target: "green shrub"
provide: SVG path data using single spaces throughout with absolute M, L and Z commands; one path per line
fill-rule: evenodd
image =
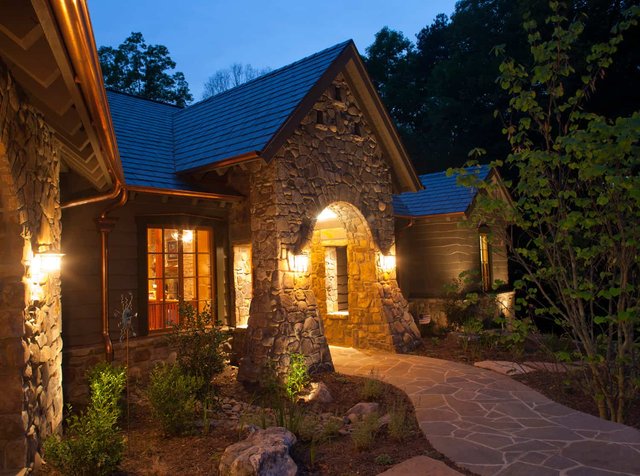
M 124 368 L 114 367 L 108 364 L 100 364 L 88 372 L 90 391 L 90 403 L 82 414 L 69 416 L 65 438 L 51 436 L 47 438 L 44 444 L 46 462 L 62 474 L 71 476 L 98 475 L 108 475 L 114 472 L 122 458 L 125 441 L 118 427 L 118 420 L 122 413 L 119 402 L 126 383 L 126 373 Z
M 374 412 L 365 416 L 364 419 L 354 424 L 352 433 L 350 434 L 355 447 L 359 451 L 366 450 L 373 444 L 378 428 L 378 421 L 379 417 L 377 413 Z
M 364 400 L 369 401 L 374 401 L 379 400 L 382 396 L 384 392 L 384 387 L 383 383 L 379 380 L 378 375 L 374 370 L 371 370 L 368 378 L 366 378 L 363 384 L 361 391 L 361 396 Z
M 410 432 L 410 428 L 407 408 L 405 403 L 400 400 L 394 402 L 389 412 L 390 420 L 389 418 L 388 430 L 389 436 L 396 441 L 403 441 L 408 438 Z
M 394 464 L 394 462 L 393 458 L 389 455 L 385 453 L 383 453 L 377 456 L 376 456 L 375 460 L 374 460 L 376 464 L 384 466 L 388 466 Z
M 187 375 L 179 365 L 165 365 L 158 365 L 151 373 L 147 394 L 152 410 L 153 417 L 157 420 L 166 435 L 177 435 L 182 433 L 193 423 L 197 392 L 202 386 L 202 378 Z
M 198 398 L 204 402 L 209 400 L 212 389 L 211 380 L 214 375 L 221 372 L 225 368 L 226 356 L 221 346 L 229 339 L 228 333 L 222 331 L 220 326 L 213 319 L 210 305 L 207 305 L 203 311 L 199 313 L 191 304 L 182 304 L 179 309 L 180 323 L 174 326 L 169 337 L 169 343 L 177 350 L 177 361 L 187 375 L 198 378 L 201 385 L 198 389 Z
M 309 384 L 310 380 L 306 364 L 304 355 L 295 353 L 290 354 L 290 362 L 284 385 L 285 392 L 291 401 L 295 401 L 300 394 L 306 387 Z

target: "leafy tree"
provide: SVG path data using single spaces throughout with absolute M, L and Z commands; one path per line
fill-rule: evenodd
M 380 31 L 365 58 L 368 70 L 398 128 L 418 171 L 423 173 L 461 165 L 466 161 L 468 152 L 475 147 L 482 147 L 490 157 L 505 157 L 509 150 L 501 135 L 502 122 L 493 116 L 494 109 L 505 110 L 509 97 L 494 79 L 501 60 L 491 53 L 496 45 L 505 44 L 510 56 L 523 64 L 529 63 L 527 35 L 521 26 L 523 15 L 528 14 L 546 30 L 550 27 L 544 23 L 547 10 L 547 0 L 460 0 L 450 17 L 439 15 L 417 34 L 415 44 L 402 35 L 386 27 Z M 640 88 L 635 87 L 640 81 L 640 49 L 634 47 L 640 40 L 640 32 L 630 32 L 630 40 L 620 47 L 621 60 L 617 61 L 600 84 L 598 96 L 585 101 L 584 107 L 601 114 L 612 114 L 615 110 L 627 114 L 640 106 Z M 591 44 L 605 40 L 611 26 L 622 19 L 622 11 L 634 2 L 627 0 L 569 0 L 567 18 L 581 18 L 586 31 L 573 47 L 586 57 Z
M 640 289 L 637 285 L 640 273 L 640 111 L 614 118 L 585 110 L 602 78 L 611 70 L 614 56 L 621 46 L 624 33 L 631 35 L 640 17 L 640 6 L 631 7 L 612 30 L 609 40 L 592 45 L 587 55 L 581 55 L 585 23 L 580 19 L 568 20 L 566 8 L 557 2 L 550 2 L 551 14 L 542 28 L 530 17 L 525 23 L 532 60 L 530 68 L 508 57 L 500 64 L 499 84 L 509 95 L 504 132 L 512 149 L 504 164 L 512 168 L 516 179 L 508 184 L 514 201 L 513 208 L 505 209 L 495 185 L 476 181 L 473 175 L 466 175 L 460 182 L 482 189 L 472 224 L 514 223 L 522 234 L 493 237 L 505 240 L 514 260 L 524 271 L 523 278 L 514 284 L 526 293 L 520 304 L 534 305 L 537 314 L 550 316 L 569 333 L 575 343 L 574 354 L 562 356 L 584 362 L 585 377 L 602 417 L 624 423 L 627 408 L 638 396 L 640 386 L 639 373 Z M 502 166 L 504 161 L 494 160 L 492 166 Z
M 210 97 L 242 84 L 270 72 L 271 68 L 255 68 L 249 64 L 244 65 L 239 63 L 233 63 L 230 67 L 219 70 L 209 77 L 204 86 L 203 99 Z
M 172 72 L 177 65 L 169 56 L 169 51 L 164 45 L 147 45 L 141 33 L 133 32 L 125 41 L 116 48 L 102 45 L 98 50 L 99 58 L 106 87 L 146 98 L 170 103 L 182 107 L 194 99 L 189 91 L 188 84 L 182 72 Z

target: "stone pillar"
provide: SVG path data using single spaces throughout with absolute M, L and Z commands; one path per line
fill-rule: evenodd
M 238 378 L 242 381 L 257 383 L 268 366 L 272 366 L 279 374 L 287 370 L 291 353 L 305 354 L 310 371 L 334 369 L 318 313 L 314 294 L 311 290 L 308 273 L 296 273 L 289 269 L 289 256 L 298 252 L 296 248 L 297 236 L 290 232 L 285 207 L 278 200 L 276 190 L 276 161 L 264 166 L 252 174 L 250 195 L 253 275 L 253 297 L 251 305 L 244 356 L 241 360 Z
M 0 472 L 18 472 L 23 469 L 38 467 L 43 439 L 53 432 L 60 432 L 63 412 L 61 377 L 62 354 L 60 290 L 59 276 L 55 274 L 46 275 L 36 286 L 28 274 L 28 267 L 34 253 L 43 245 L 52 250 L 59 250 L 60 243 L 59 170 L 58 150 L 52 132 L 38 112 L 28 103 L 4 65 L 0 62 L 0 209 L 0 232 L 2 245 L 0 253 L 0 390 Z

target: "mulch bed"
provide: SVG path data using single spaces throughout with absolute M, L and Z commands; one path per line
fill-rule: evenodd
M 390 439 L 385 430 L 379 431 L 372 446 L 368 450 L 357 451 L 349 435 L 341 435 L 333 439 L 316 445 L 312 448 L 310 442 L 297 442 L 292 451 L 292 456 L 298 465 L 299 475 L 376 475 L 395 464 L 417 455 L 425 455 L 442 461 L 464 474 L 474 474 L 458 467 L 432 447 L 419 430 L 413 407 L 404 392 L 388 384 L 383 384 L 383 390 L 378 401 L 383 413 L 394 404 L 402 401 L 409 412 L 409 429 L 403 442 Z M 123 475 L 167 475 L 180 474 L 189 475 L 204 474 L 217 475 L 219 462 L 225 448 L 239 440 L 240 435 L 237 431 L 221 427 L 213 427 L 208 435 L 195 435 L 175 437 L 164 437 L 149 416 L 149 412 L 143 398 L 132 405 L 129 429 L 126 433 L 128 440 L 127 452 L 121 467 Z M 334 400 L 330 403 L 320 404 L 316 410 L 342 416 L 355 404 L 362 401 L 361 392 L 365 379 L 334 373 L 318 375 L 315 380 L 324 382 L 329 388 Z M 235 380 L 235 368 L 231 367 L 216 379 L 220 395 L 255 403 L 260 399 Z

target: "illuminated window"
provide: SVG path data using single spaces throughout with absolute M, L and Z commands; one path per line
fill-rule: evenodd
M 346 246 L 336 246 L 334 247 L 325 247 L 325 274 L 327 302 L 327 313 L 344 313 L 348 312 L 348 275 L 347 252 Z
M 491 288 L 491 282 L 490 249 L 488 238 L 488 234 L 485 232 L 480 232 L 479 237 L 480 265 L 481 278 L 482 282 L 482 287 L 483 291 L 489 291 Z
M 213 233 L 210 228 L 199 227 L 187 228 L 158 226 L 147 228 L 147 273 L 148 295 L 148 326 L 150 331 L 166 329 L 179 322 L 178 310 L 180 303 L 188 303 L 201 312 L 208 304 L 212 304 L 213 275 L 212 268 L 212 251 Z

